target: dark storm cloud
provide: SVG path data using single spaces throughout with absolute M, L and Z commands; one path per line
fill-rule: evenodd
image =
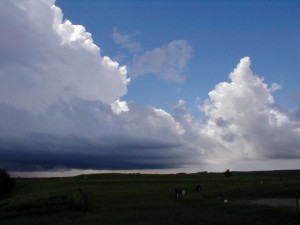
M 4 139 L 0 139 L 0 152 L 1 164 L 10 170 L 19 171 L 52 170 L 58 168 L 69 169 L 73 168 L 82 169 L 103 169 L 107 170 L 136 169 L 171 168 L 177 167 L 179 162 L 178 159 L 179 155 L 175 153 L 171 153 L 170 149 L 181 147 L 173 144 L 147 140 L 131 140 L 127 137 L 118 138 L 119 142 L 116 142 L 116 137 L 111 138 L 107 137 L 102 141 L 96 140 L 94 141 L 72 136 L 65 137 L 40 134 L 32 134 L 25 139 L 8 138 Z
M 16 108 L 5 103 L 0 103 L 0 165 L 12 170 L 46 170 L 58 168 L 97 169 L 147 169 L 176 167 L 186 162 L 188 156 L 177 149 L 182 149 L 182 143 L 178 138 L 181 130 L 175 126 L 176 122 L 167 114 L 163 111 L 142 105 L 128 104 L 131 110 L 120 114 L 115 114 L 111 106 L 99 101 L 91 101 L 79 99 L 74 99 L 69 102 L 60 101 L 51 105 L 42 113 L 33 113 L 23 109 Z
M 80 25 L 74 25 L 68 20 L 63 21 L 63 15 L 60 9 L 54 5 L 54 1 L 49 0 L 31 1 L 0 1 L 0 27 L 2 28 L 0 38 L 0 116 L 0 166 L 5 166 L 12 170 L 35 170 L 52 169 L 56 167 L 85 169 L 156 168 L 176 166 L 177 148 L 181 145 L 180 136 L 182 129 L 168 113 L 150 106 L 126 103 L 117 100 L 126 94 L 128 81 L 126 68 L 100 54 L 100 48 L 94 44 L 90 33 L 86 32 L 84 27 Z

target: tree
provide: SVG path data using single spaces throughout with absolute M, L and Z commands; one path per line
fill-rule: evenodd
M 0 196 L 2 196 L 8 193 L 13 189 L 14 185 L 14 181 L 10 176 L 5 169 L 1 169 L 0 167 Z
M 232 176 L 232 172 L 228 169 L 224 172 L 224 175 L 227 177 L 231 177 Z

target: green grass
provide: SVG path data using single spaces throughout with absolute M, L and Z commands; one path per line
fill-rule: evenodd
M 268 224 L 298 224 L 297 218 L 296 207 L 278 207 L 262 206 L 250 204 L 248 200 L 259 198 L 294 198 L 296 193 L 300 191 L 300 174 L 281 174 L 275 173 L 234 173 L 232 177 L 227 178 L 221 174 L 204 174 L 155 175 L 133 174 L 103 174 L 87 175 L 69 178 L 35 179 L 16 179 L 16 189 L 4 199 L 0 200 L 0 225 L 23 224 L 48 225 L 73 224 L 130 225 L 203 225 L 227 224 L 234 225 L 241 224 L 245 225 Z M 174 188 L 185 187 L 188 191 L 187 196 L 175 198 Z M 88 198 L 88 211 L 85 207 L 84 199 L 78 190 L 80 188 Z M 195 191 L 196 185 L 202 185 L 202 192 Z M 228 199 L 228 203 L 224 203 L 224 198 Z

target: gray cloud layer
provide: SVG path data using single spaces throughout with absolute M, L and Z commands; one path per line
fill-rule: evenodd
M 39 170 L 48 170 L 57 168 L 98 169 L 130 169 L 171 168 L 208 163 L 217 164 L 265 159 L 300 158 L 300 130 L 299 113 L 290 115 L 289 111 L 278 106 L 271 94 L 280 87 L 275 84 L 269 86 L 251 71 L 249 57 L 242 59 L 230 76 L 230 82 L 219 83 L 209 94 L 209 98 L 199 107 L 206 115 L 201 121 L 186 110 L 183 100 L 179 101 L 174 110 L 173 115 L 155 107 L 121 101 L 120 98 L 127 93 L 128 78 L 126 68 L 100 54 L 100 48 L 94 44 L 90 34 L 86 32 L 83 26 L 73 24 L 69 21 L 62 21 L 62 11 L 54 5 L 54 1 L 43 0 L 37 1 L 0 1 L 0 25 L 2 33 L 0 40 L 0 165 L 10 170 L 26 171 Z M 171 78 L 181 82 L 184 78 L 182 73 L 190 56 L 191 48 L 185 41 L 173 41 L 166 46 L 150 51 L 135 59 L 133 67 L 137 74 L 160 72 L 167 79 Z M 165 63 L 171 67 L 165 68 Z

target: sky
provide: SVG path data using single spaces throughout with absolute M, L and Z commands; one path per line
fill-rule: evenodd
M 202 1 L 190 0 L 186 1 L 90 0 L 2 0 L 0 7 L 0 166 L 17 175 L 61 175 L 100 171 L 185 172 L 239 170 L 299 169 L 300 153 L 300 2 L 295 0 L 279 1 Z

